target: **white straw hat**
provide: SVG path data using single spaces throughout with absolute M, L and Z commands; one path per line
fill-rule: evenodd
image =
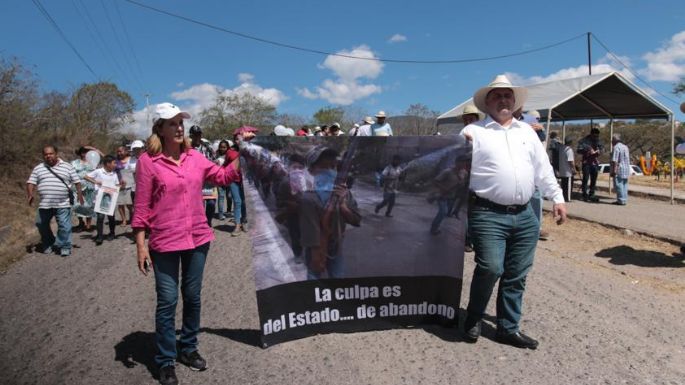
M 517 110 L 525 104 L 528 94 L 527 89 L 519 86 L 513 86 L 509 80 L 505 75 L 497 75 L 493 81 L 487 86 L 477 90 L 473 97 L 473 102 L 478 109 L 482 111 L 487 111 L 485 100 L 487 95 L 491 90 L 501 88 L 508 88 L 512 90 L 514 94 L 515 102 L 512 112 Z
M 464 108 L 462 113 L 460 117 L 463 121 L 463 116 L 466 115 L 472 114 L 476 114 L 478 115 L 478 119 L 480 120 L 484 119 L 485 115 L 484 113 L 479 110 L 476 106 L 470 103 L 464 107 Z
M 375 116 L 378 118 L 384 118 L 386 117 L 386 113 L 383 111 L 379 111 Z

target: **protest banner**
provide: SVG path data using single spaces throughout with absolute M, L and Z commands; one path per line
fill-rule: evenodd
M 260 137 L 241 145 L 243 181 L 252 223 L 253 260 L 262 342 L 265 346 L 321 333 L 362 331 L 432 324 L 453 327 L 457 325 L 462 278 L 471 155 L 471 145 L 459 136 L 423 137 Z

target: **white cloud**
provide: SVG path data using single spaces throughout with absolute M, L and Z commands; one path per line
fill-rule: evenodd
M 685 76 L 685 30 L 672 36 L 671 39 L 660 48 L 653 52 L 646 53 L 642 58 L 647 61 L 647 68 L 642 71 L 647 77 L 648 80 L 674 82 Z
M 405 42 L 407 41 L 407 37 L 405 35 L 399 34 L 395 34 L 388 39 L 388 43 L 394 43 Z
M 353 59 L 340 56 L 329 55 L 319 67 L 331 70 L 336 75 L 336 79 L 325 79 L 313 92 L 307 88 L 298 89 L 298 93 L 302 96 L 309 99 L 323 99 L 334 104 L 347 105 L 373 94 L 379 93 L 383 90 L 379 85 L 362 83 L 361 79 L 375 79 L 381 74 L 384 66 L 377 58 L 368 46 L 361 45 L 350 50 L 341 50 L 337 54 L 366 58 L 370 60 Z
M 205 83 L 197 84 L 183 90 L 171 93 L 170 98 L 177 103 L 181 110 L 189 112 L 193 118 L 186 123 L 186 127 L 190 127 L 202 111 L 213 104 L 218 95 L 237 95 L 250 94 L 259 97 L 268 103 L 276 107 L 288 97 L 283 92 L 275 88 L 264 88 L 254 82 L 254 75 L 247 73 L 238 74 L 239 85 L 230 89 L 226 89 L 221 86 L 209 83 Z M 133 132 L 138 138 L 146 138 L 150 133 L 151 124 L 148 120 L 148 111 L 144 108 L 133 113 L 134 122 L 129 126 L 127 131 Z M 150 111 L 155 107 L 151 105 Z
M 519 74 L 510 72 L 504 73 L 514 85 L 527 85 L 552 81 L 583 76 L 588 75 L 588 68 L 586 64 L 574 67 L 564 68 L 547 75 L 539 75 L 528 77 L 523 76 Z M 634 80 L 634 75 L 627 70 L 611 56 L 607 55 L 600 59 L 597 64 L 592 64 L 592 75 L 597 74 L 613 72 L 618 72 L 626 78 L 630 80 Z M 631 65 L 628 57 L 618 57 L 622 63 L 629 66 Z

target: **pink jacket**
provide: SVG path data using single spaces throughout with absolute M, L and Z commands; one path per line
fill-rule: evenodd
M 232 166 L 222 167 L 208 160 L 198 151 L 192 149 L 181 154 L 179 165 L 167 159 L 161 154 L 152 157 L 146 153 L 141 156 L 136 165 L 136 190 L 134 215 L 131 225 L 133 229 L 144 229 L 150 231 L 149 244 L 150 249 L 161 252 L 188 250 L 214 240 L 213 230 L 208 226 L 202 195 L 202 188 L 204 180 L 216 185 L 228 185 L 240 177 Z

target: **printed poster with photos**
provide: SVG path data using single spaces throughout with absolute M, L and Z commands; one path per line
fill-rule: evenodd
M 104 214 L 110 216 L 114 215 L 115 208 L 117 204 L 117 200 L 119 192 L 119 186 L 102 185 L 98 190 L 95 198 L 94 207 L 94 211 L 97 213 Z
M 262 343 L 264 347 L 287 341 L 323 333 L 364 331 L 433 324 L 453 327 L 457 325 L 462 279 L 471 156 L 471 144 L 457 135 L 421 137 L 258 137 L 241 145 L 243 182 L 248 206 L 252 213 L 250 234 L 253 246 L 253 260 Z

